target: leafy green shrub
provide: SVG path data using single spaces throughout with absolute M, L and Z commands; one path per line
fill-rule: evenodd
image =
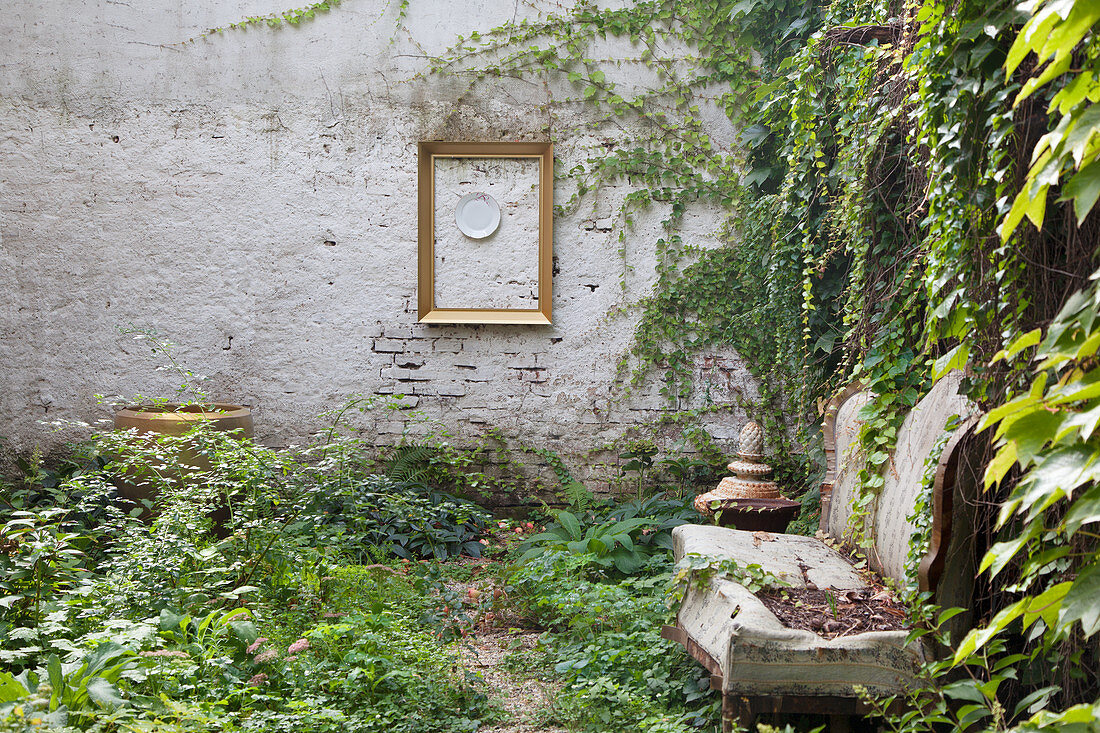
M 439 733 L 473 731 L 495 717 L 480 681 L 452 672 L 453 660 L 439 645 L 433 634 L 417 626 L 410 618 L 392 610 L 376 607 L 333 622 L 318 624 L 305 633 L 306 645 L 299 641 L 296 650 L 281 659 L 273 655 L 252 680 L 256 690 L 253 699 L 256 710 L 241 715 L 242 729 L 269 731 L 393 731 L 403 733 Z M 295 698 L 288 703 L 286 697 L 292 691 Z
M 44 464 L 40 451 L 36 449 L 28 456 L 13 455 L 13 462 L 22 479 L 22 489 L 0 492 L 0 502 L 8 504 L 11 509 L 24 508 L 41 505 L 53 506 L 58 504 L 57 498 L 65 493 L 58 490 L 69 479 L 88 473 L 94 473 L 102 469 L 106 462 L 105 458 L 98 453 L 95 443 L 76 443 L 65 446 L 69 454 L 48 467 Z
M 593 556 L 551 550 L 520 566 L 509 576 L 506 589 L 510 603 L 535 622 L 556 631 L 539 642 L 544 669 L 552 669 L 556 678 L 566 684 L 553 710 L 559 721 L 583 731 L 682 731 L 702 727 L 713 731 L 717 718 L 717 702 L 709 695 L 708 674 L 692 660 L 678 644 L 660 638 L 660 627 L 668 615 L 663 595 L 672 571 L 666 556 L 653 557 L 647 565 L 647 574 L 628 577 L 616 582 L 595 582 L 584 578 Z
M 358 562 L 375 558 L 367 547 L 380 548 L 401 558 L 427 558 L 444 559 L 462 554 L 480 558 L 483 546 L 478 540 L 491 519 L 489 514 L 473 503 L 417 484 L 400 483 L 384 476 L 368 476 L 358 486 L 346 488 L 323 505 L 325 532 L 337 537 L 349 550 Z
M 575 554 L 591 555 L 595 564 L 605 568 L 614 568 L 625 575 L 639 571 L 652 549 L 635 541 L 635 537 L 641 535 L 643 529 L 652 523 L 646 518 L 635 518 L 620 520 L 613 519 L 584 526 L 579 518 L 570 512 L 564 510 L 557 513 L 557 520 L 546 527 L 545 531 L 528 538 L 523 544 L 524 552 L 519 559 L 520 564 L 549 551 L 563 551 Z
M 211 658 L 221 651 L 221 646 L 224 641 L 232 641 L 241 651 L 254 642 L 258 633 L 252 621 L 250 612 L 243 607 L 230 611 L 215 610 L 198 619 L 186 614 L 178 614 L 168 610 L 161 611 L 159 618 L 159 636 L 171 643 L 178 650 L 187 652 L 193 659 Z
M 425 600 L 422 594 L 408 578 L 395 568 L 385 565 L 349 565 L 332 568 L 326 587 L 326 600 L 330 607 L 344 611 L 371 608 L 378 603 L 388 607 L 401 607 L 414 613 Z
M 571 728 L 589 733 L 604 733 L 610 730 L 637 733 L 687 733 L 699 730 L 707 717 L 691 712 L 671 713 L 656 711 L 648 687 L 617 681 L 606 675 L 595 675 L 570 681 L 555 702 L 556 718 Z M 663 686 L 662 669 L 650 678 L 658 681 L 658 687 Z M 704 695 L 703 689 L 685 693 L 686 698 L 692 694 Z M 713 726 L 707 730 L 716 731 Z
M 438 492 L 377 477 L 363 477 L 353 443 L 337 440 L 297 453 L 275 451 L 201 426 L 185 435 L 136 439 L 125 431 L 97 436 L 97 455 L 113 457 L 99 470 L 74 475 L 57 489 L 56 501 L 77 504 L 79 511 L 70 511 L 52 524 L 91 533 L 85 543 L 101 571 L 97 581 L 106 615 L 142 608 L 146 613 L 224 598 L 230 600 L 259 589 L 255 581 L 263 576 L 265 591 L 283 602 L 306 589 L 318 598 L 322 579 L 342 552 L 360 561 L 386 556 L 446 558 L 456 554 L 479 555 L 484 545 L 477 541 L 489 516 L 475 505 Z M 119 475 L 143 477 L 154 493 L 140 506 L 119 499 L 109 481 Z M 15 583 L 23 583 L 12 565 L 8 590 L 0 599 L 0 614 L 5 606 L 19 611 L 39 606 L 16 596 Z M 182 467 L 173 459 L 184 447 L 205 464 Z M 220 538 L 212 532 L 212 512 L 220 509 L 227 517 Z M 30 583 L 56 565 L 37 556 Z M 16 563 L 19 555 L 0 554 L 0 562 Z M 13 515 L 10 535 L 26 517 Z M 65 532 L 66 541 L 77 541 L 75 533 Z
M 49 703 L 51 691 L 47 685 L 31 693 L 17 680 L 15 685 L 0 672 L 0 733 L 30 733 L 42 730 L 45 725 L 50 730 L 61 731 L 68 717 L 64 711 L 49 713 Z
M 638 537 L 640 544 L 653 547 L 659 547 L 672 551 L 671 529 L 679 525 L 698 521 L 699 515 L 692 506 L 692 499 L 664 499 L 657 495 L 644 500 L 636 500 L 613 506 L 605 512 L 599 514 L 607 519 L 622 520 L 641 518 L 649 520 L 652 524 Z
M 688 454 L 679 453 L 673 456 L 660 460 L 659 464 L 676 480 L 676 495 L 677 499 L 683 499 L 688 489 L 704 483 L 711 483 L 716 480 L 716 468 L 711 462 Z
M 483 682 L 462 671 L 445 645 L 469 632 L 480 612 L 515 602 L 528 615 L 565 632 L 567 644 L 581 644 L 581 634 L 612 632 L 629 647 L 617 668 L 609 644 L 570 650 L 574 656 L 592 654 L 593 679 L 563 667 L 562 676 L 577 676 L 579 700 L 610 681 L 628 713 L 615 714 L 613 726 L 646 720 L 653 730 L 680 730 L 670 720 L 697 715 L 676 707 L 678 676 L 657 668 L 636 674 L 627 667 L 652 667 L 652 653 L 641 646 L 655 635 L 656 619 L 634 602 L 637 592 L 652 600 L 667 568 L 668 529 L 686 518 L 687 504 L 655 498 L 561 517 L 551 531 L 573 520 L 585 523 L 583 553 L 562 555 L 547 541 L 545 559 L 531 559 L 523 567 L 531 571 L 500 595 L 487 593 L 475 604 L 453 580 L 463 575 L 434 561 L 460 554 L 479 555 L 490 516 L 477 506 L 439 491 L 368 474 L 354 441 L 337 440 L 299 452 L 274 451 L 228 436 L 199 431 L 188 436 L 126 443 L 126 435 L 101 435 L 94 449 L 111 460 L 59 482 L 39 504 L 63 503 L 66 509 L 10 507 L 4 512 L 9 543 L 17 536 L 29 555 L 0 554 L 12 567 L 0 608 L 19 643 L 5 646 L 6 659 L 30 671 L 18 691 L 21 709 L 48 716 L 62 710 L 55 722 L 84 730 L 187 731 L 234 730 L 293 731 L 475 731 L 497 715 L 486 699 Z M 142 470 L 158 491 L 141 506 L 118 499 L 110 480 L 121 471 Z M 71 673 L 70 708 L 33 697 L 54 688 L 47 680 L 56 661 Z M 121 667 L 79 672 L 80 665 L 108 639 L 117 639 Z M 182 440 L 208 464 L 173 472 L 163 468 Z M 38 533 L 42 545 L 66 561 L 34 567 L 29 558 Z M 230 510 L 222 537 L 214 533 L 210 511 L 222 504 Z M 531 581 L 541 567 L 557 591 L 547 599 Z M 608 573 L 636 573 L 627 585 L 587 581 Z M 433 560 L 386 564 L 391 556 Z M 656 694 L 659 709 L 639 716 Z M 370 564 L 344 567 L 350 557 Z M 0 707 L 0 721 L 15 711 Z M 681 653 L 679 662 L 698 673 Z
M 71 623 L 75 610 L 70 600 L 88 586 L 88 559 L 79 548 L 86 545 L 86 538 L 67 530 L 68 509 L 39 507 L 33 511 L 17 510 L 10 513 L 7 522 L 0 526 L 0 595 L 0 660 L 14 670 L 32 667 L 43 654 L 71 649 L 71 641 L 77 634 Z
M 604 569 L 613 568 L 626 575 L 639 572 L 651 556 L 666 554 L 672 550 L 671 528 L 695 520 L 698 516 L 686 500 L 651 497 L 578 514 L 564 510 L 556 512 L 556 520 L 546 526 L 545 531 L 528 538 L 521 546 L 521 563 L 552 550 L 592 555 L 594 564 Z
M 6 594 L 0 598 L 0 629 L 24 623 L 37 626 L 43 619 L 45 603 L 48 608 L 54 596 L 75 584 L 83 568 L 81 562 L 82 553 L 75 547 L 76 534 L 62 530 L 59 519 L 67 513 L 58 507 L 31 512 L 20 510 L 11 513 L 7 522 L 0 527 L 0 591 Z
M 49 655 L 45 666 L 32 672 L 25 671 L 17 677 L 8 672 L 0 672 L 0 715 L 10 717 L 17 706 L 27 698 L 37 695 L 43 699 L 43 721 L 63 725 L 71 723 L 80 727 L 87 724 L 96 711 L 123 707 L 130 704 L 117 686 L 125 671 L 142 663 L 133 651 L 113 642 L 107 642 L 100 645 L 76 664 L 63 666 L 57 655 Z
M 619 458 L 625 462 L 620 465 L 620 473 L 624 478 L 631 473 L 635 474 L 636 488 L 636 499 L 641 500 L 646 473 L 654 466 L 654 458 L 659 450 L 651 440 L 634 440 L 627 445 L 625 451 L 619 454 Z

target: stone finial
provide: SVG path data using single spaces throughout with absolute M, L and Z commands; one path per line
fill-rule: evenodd
M 758 423 L 750 421 L 741 430 L 739 444 L 739 460 L 733 461 L 726 467 L 736 475 L 724 478 L 714 490 L 698 496 L 694 503 L 696 510 L 707 516 L 714 514 L 709 505 L 712 501 L 730 499 L 774 499 L 780 497 L 777 484 L 770 479 L 772 468 L 763 462 L 763 431 Z
M 760 425 L 754 421 L 749 421 L 741 430 L 739 438 L 739 454 L 744 460 L 759 459 L 763 458 L 764 432 Z

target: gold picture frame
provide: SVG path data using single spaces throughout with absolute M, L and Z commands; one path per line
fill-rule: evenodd
M 552 143 L 492 142 L 420 142 L 418 146 L 418 322 L 428 324 L 516 324 L 545 325 L 551 323 L 552 310 L 553 149 Z M 537 183 L 538 191 L 537 217 L 538 225 L 537 258 L 537 308 L 454 307 L 436 307 L 436 159 L 458 159 L 481 158 L 538 159 Z

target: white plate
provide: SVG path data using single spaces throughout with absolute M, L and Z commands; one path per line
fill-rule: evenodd
M 457 225 L 461 232 L 471 238 L 479 239 L 487 237 L 496 231 L 500 223 L 500 209 L 498 204 L 492 196 L 481 192 L 475 192 L 463 196 L 457 204 L 455 216 Z

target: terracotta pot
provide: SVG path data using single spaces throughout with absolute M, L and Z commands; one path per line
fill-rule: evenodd
M 253 437 L 253 423 L 250 409 L 239 405 L 226 403 L 187 404 L 183 405 L 168 403 L 156 405 L 134 405 L 119 410 L 114 417 L 114 427 L 119 430 L 134 429 L 143 434 L 178 436 L 187 433 L 199 423 L 205 423 L 215 430 L 222 431 L 239 430 L 238 437 Z M 121 494 L 127 498 L 138 500 L 150 497 L 153 493 L 150 486 L 139 477 L 131 474 L 123 477 L 115 482 Z M 181 448 L 177 459 L 184 469 L 190 468 L 200 470 L 207 469 L 211 466 L 204 456 L 186 448 Z
M 750 531 L 763 531 L 775 533 L 784 533 L 788 525 L 799 513 L 801 506 L 799 502 L 783 498 L 773 499 L 735 499 L 721 500 L 715 511 L 715 521 L 721 526 Z
M 119 410 L 114 417 L 115 429 L 136 429 L 141 432 L 169 435 L 182 435 L 191 429 L 199 422 L 207 422 L 213 429 L 221 431 L 241 429 L 240 437 L 253 437 L 253 424 L 250 409 L 239 405 L 227 403 L 189 404 L 183 405 L 169 403 L 158 405 L 134 405 Z

